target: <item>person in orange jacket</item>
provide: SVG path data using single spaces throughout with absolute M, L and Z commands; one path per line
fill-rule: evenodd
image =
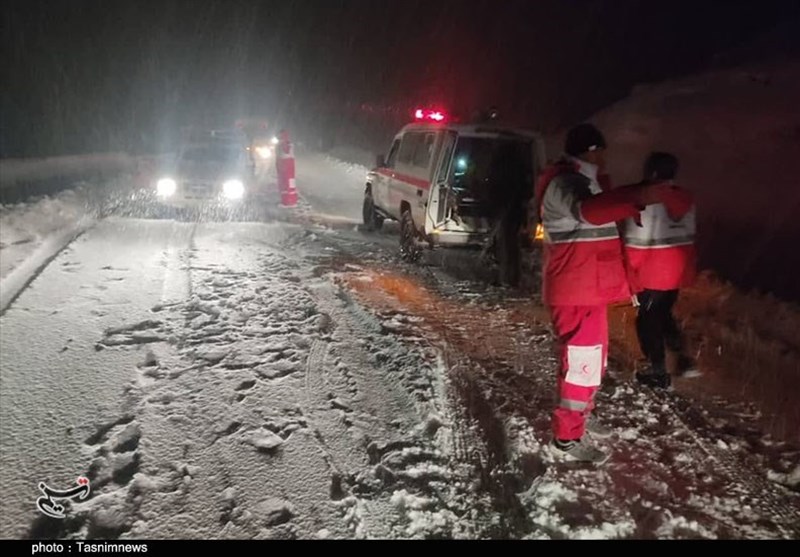
M 678 372 L 685 374 L 695 369 L 695 361 L 686 354 L 683 336 L 672 314 L 673 307 L 678 298 L 680 288 L 691 285 L 696 275 L 695 226 L 695 206 L 692 193 L 673 184 L 679 167 L 677 157 L 669 153 L 653 152 L 644 164 L 644 183 L 666 181 L 671 184 L 660 203 L 648 206 L 637 219 L 627 219 L 624 225 L 624 241 L 630 281 L 639 305 L 636 326 L 640 346 L 649 363 L 648 369 L 635 375 L 639 383 L 655 388 L 668 388 L 672 382 L 666 367 L 666 347 L 677 353 Z
M 608 341 L 607 304 L 631 298 L 617 222 L 630 217 L 637 217 L 646 205 L 659 202 L 665 185 L 643 184 L 612 189 L 604 172 L 606 142 L 600 131 L 591 124 L 582 124 L 570 130 L 566 137 L 564 158 L 542 172 L 536 187 L 536 197 L 544 231 L 543 256 L 543 302 L 548 307 L 559 345 L 561 362 L 558 378 L 558 400 L 553 415 L 553 450 L 559 455 L 569 459 L 597 463 L 606 462 L 608 455 L 594 445 L 585 433 L 598 438 L 609 437 L 613 432 L 593 418 L 594 398 L 606 369 Z

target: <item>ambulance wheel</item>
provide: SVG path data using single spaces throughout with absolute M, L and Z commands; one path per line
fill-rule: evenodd
M 417 245 L 416 240 L 417 233 L 414 225 L 412 216 L 409 209 L 404 209 L 402 213 L 400 225 L 400 252 L 401 258 L 405 261 L 414 263 L 418 261 L 422 254 L 421 248 Z
M 370 231 L 376 231 L 381 229 L 384 221 L 384 218 L 377 213 L 371 193 L 366 191 L 362 208 L 362 217 L 365 230 Z

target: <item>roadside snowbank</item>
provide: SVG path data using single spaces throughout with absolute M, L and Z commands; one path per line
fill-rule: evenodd
M 96 210 L 90 205 L 87 188 L 78 187 L 51 197 L 47 196 L 12 205 L 0 205 L 0 311 L 4 311 L 7 306 L 47 263 L 77 236 L 91 226 L 95 221 Z

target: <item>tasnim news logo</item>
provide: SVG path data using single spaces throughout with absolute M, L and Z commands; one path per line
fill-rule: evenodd
M 64 514 L 65 506 L 58 501 L 69 500 L 77 498 L 81 500 L 85 499 L 90 494 L 90 483 L 88 479 L 84 477 L 80 477 L 76 480 L 77 486 L 68 490 L 60 490 L 52 489 L 43 482 L 39 482 L 39 490 L 44 494 L 36 500 L 38 510 L 50 518 L 62 519 L 66 516 Z

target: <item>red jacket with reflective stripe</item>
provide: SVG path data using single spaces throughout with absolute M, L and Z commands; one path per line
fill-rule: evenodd
M 639 224 L 629 218 L 625 223 L 625 250 L 631 286 L 636 293 L 646 289 L 653 290 L 672 290 L 691 285 L 696 277 L 695 224 L 694 198 L 689 191 L 676 187 L 670 189 L 663 203 L 649 206 L 642 212 Z
M 632 199 L 630 190 L 603 191 L 609 186 L 607 179 L 594 175 L 595 167 L 579 161 L 561 161 L 551 168 L 545 169 L 537 185 L 537 198 L 541 204 L 540 212 L 544 229 L 543 300 L 545 304 L 577 306 L 602 305 L 627 299 L 630 295 L 624 263 L 623 248 L 615 221 L 638 215 L 638 209 Z
M 281 140 L 276 147 L 276 169 L 279 182 L 288 182 L 295 179 L 295 161 L 293 144 L 287 140 Z

